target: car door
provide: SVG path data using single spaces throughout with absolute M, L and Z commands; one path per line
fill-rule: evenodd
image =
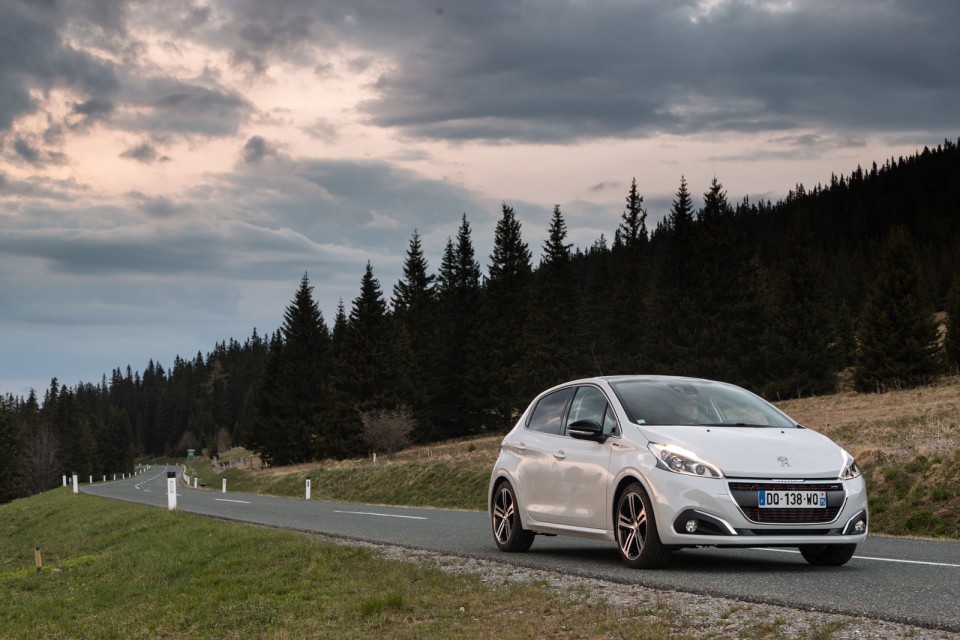
M 575 439 L 567 435 L 567 426 L 579 420 L 592 420 L 604 427 L 604 434 L 617 436 L 618 428 L 614 414 L 603 392 L 595 386 L 581 386 L 576 389 L 564 422 L 564 435 L 553 454 L 555 462 L 554 499 L 557 503 L 555 521 L 559 524 L 591 529 L 608 529 L 607 516 L 608 512 L 609 468 L 611 453 L 611 440 L 602 443 Z
M 518 498 L 529 516 L 539 522 L 556 523 L 558 509 L 561 505 L 554 489 L 558 470 L 556 454 L 562 449 L 568 439 L 562 435 L 567 407 L 575 389 L 568 387 L 544 396 L 539 400 L 517 441 L 510 445 L 518 460 L 516 472 Z

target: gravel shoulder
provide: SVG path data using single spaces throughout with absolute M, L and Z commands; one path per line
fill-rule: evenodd
M 745 635 L 755 637 L 758 623 L 776 628 L 774 637 L 793 638 L 829 638 L 837 640 L 890 640 L 908 638 L 923 640 L 960 640 L 960 634 L 861 617 L 834 614 L 671 591 L 666 591 L 568 575 L 563 573 L 530 569 L 492 561 L 441 554 L 427 551 L 317 535 L 318 539 L 338 544 L 360 546 L 387 560 L 415 563 L 436 567 L 447 573 L 477 575 L 486 584 L 493 588 L 512 583 L 536 583 L 574 601 L 601 602 L 633 609 L 655 611 L 667 609 L 679 610 L 686 614 L 684 631 L 701 638 L 736 638 Z

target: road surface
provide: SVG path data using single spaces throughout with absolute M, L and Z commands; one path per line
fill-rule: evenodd
M 636 571 L 622 565 L 614 544 L 586 541 L 568 537 L 538 537 L 529 553 L 504 554 L 495 547 L 486 513 L 479 512 L 338 503 L 186 488 L 179 482 L 177 505 L 182 511 L 231 520 L 325 534 L 331 536 L 420 549 L 629 584 L 866 617 L 960 632 L 960 543 L 954 542 L 869 537 L 845 567 L 810 567 L 795 549 L 690 549 L 675 553 L 666 570 Z M 167 468 L 155 466 L 142 475 L 119 481 L 84 486 L 80 489 L 87 494 L 167 508 Z

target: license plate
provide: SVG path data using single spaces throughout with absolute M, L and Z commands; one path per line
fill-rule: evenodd
M 770 491 L 762 490 L 758 492 L 758 503 L 760 508 L 826 508 L 826 491 Z

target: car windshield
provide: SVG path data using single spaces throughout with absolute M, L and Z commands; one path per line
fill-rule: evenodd
M 641 425 L 652 425 L 756 427 L 797 428 L 797 424 L 777 409 L 759 397 L 743 389 L 729 384 L 699 380 L 655 379 L 631 379 L 612 381 L 611 384 L 631 422 Z

